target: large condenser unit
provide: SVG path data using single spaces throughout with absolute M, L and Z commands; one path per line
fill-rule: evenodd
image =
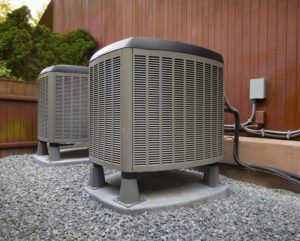
M 120 198 L 122 202 L 132 202 L 135 198 L 125 197 L 134 189 L 136 173 L 142 172 L 159 171 L 200 166 L 216 163 L 223 159 L 223 60 L 220 54 L 207 49 L 188 44 L 152 38 L 134 37 L 116 42 L 100 50 L 91 58 L 89 68 L 89 106 L 90 125 L 89 129 L 90 145 L 90 159 L 94 164 L 91 169 L 90 185 L 92 186 L 95 179 L 91 173 L 96 173 L 95 168 L 102 166 L 113 168 L 122 171 L 121 192 Z
M 37 155 L 47 155 L 47 142 L 49 145 L 49 160 L 56 160 L 60 159 L 59 145 L 63 145 L 88 143 L 88 67 L 81 66 L 61 65 L 56 65 L 44 69 L 40 74 L 38 80 L 39 91 L 38 98 L 38 138 L 39 142 Z

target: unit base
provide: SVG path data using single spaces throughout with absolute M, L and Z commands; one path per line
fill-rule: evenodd
M 227 185 L 219 185 L 213 188 L 208 186 L 203 183 L 203 175 L 204 174 L 181 170 L 173 170 L 175 171 L 155 172 L 147 173 L 140 175 L 138 179 L 139 185 L 139 201 L 129 204 L 124 203 L 119 201 L 119 192 L 121 184 L 121 173 L 117 172 L 106 176 L 107 185 L 97 189 L 93 189 L 87 186 L 85 188 L 93 200 L 100 202 L 105 207 L 115 210 L 119 212 L 133 215 L 149 211 L 158 211 L 204 203 L 227 196 L 229 192 L 229 189 Z
M 61 160 L 55 161 L 50 160 L 48 155 L 41 156 L 37 155 L 33 155 L 35 163 L 45 166 L 64 166 L 68 165 L 85 164 L 90 164 L 90 162 L 88 156 L 88 150 L 85 148 L 74 148 L 70 149 L 66 149 L 61 151 Z

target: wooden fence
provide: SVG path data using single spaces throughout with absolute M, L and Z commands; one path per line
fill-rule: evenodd
M 0 157 L 18 154 L 31 153 L 35 151 L 37 143 L 37 91 L 38 91 L 36 83 L 11 80 L 4 79 L 0 79 Z

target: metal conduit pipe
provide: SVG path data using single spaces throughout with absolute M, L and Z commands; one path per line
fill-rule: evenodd
M 242 123 L 241 122 L 241 126 L 246 126 L 253 123 L 253 120 L 255 116 L 256 110 L 256 102 L 254 99 L 252 102 L 252 111 L 251 115 L 246 122 Z M 224 127 L 227 130 L 233 130 L 234 128 L 234 124 L 225 124 Z
M 256 103 L 254 99 L 252 102 L 252 112 L 250 118 L 244 123 L 240 123 L 240 127 L 238 128 L 242 129 L 248 133 L 259 136 L 264 137 L 269 137 L 277 139 L 292 139 L 300 136 L 300 130 L 296 130 L 292 131 L 290 130 L 286 131 L 266 130 L 262 128 L 260 129 L 252 129 L 248 127 L 247 126 L 252 123 L 255 116 L 256 108 Z M 227 130 L 233 130 L 235 129 L 235 125 L 224 125 L 224 129 Z M 228 101 L 227 97 L 225 97 L 226 101 Z

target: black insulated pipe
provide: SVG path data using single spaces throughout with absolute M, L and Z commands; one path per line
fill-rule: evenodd
M 292 174 L 282 170 L 275 168 L 260 166 L 247 164 L 242 162 L 239 157 L 239 140 L 240 120 L 239 111 L 231 105 L 226 96 L 224 96 L 224 103 L 225 107 L 224 111 L 233 114 L 235 120 L 234 129 L 233 150 L 233 156 L 235 161 L 238 165 L 251 170 L 256 171 L 262 172 L 275 175 L 280 177 L 288 181 L 293 184 L 300 185 L 300 178 L 298 175 Z

